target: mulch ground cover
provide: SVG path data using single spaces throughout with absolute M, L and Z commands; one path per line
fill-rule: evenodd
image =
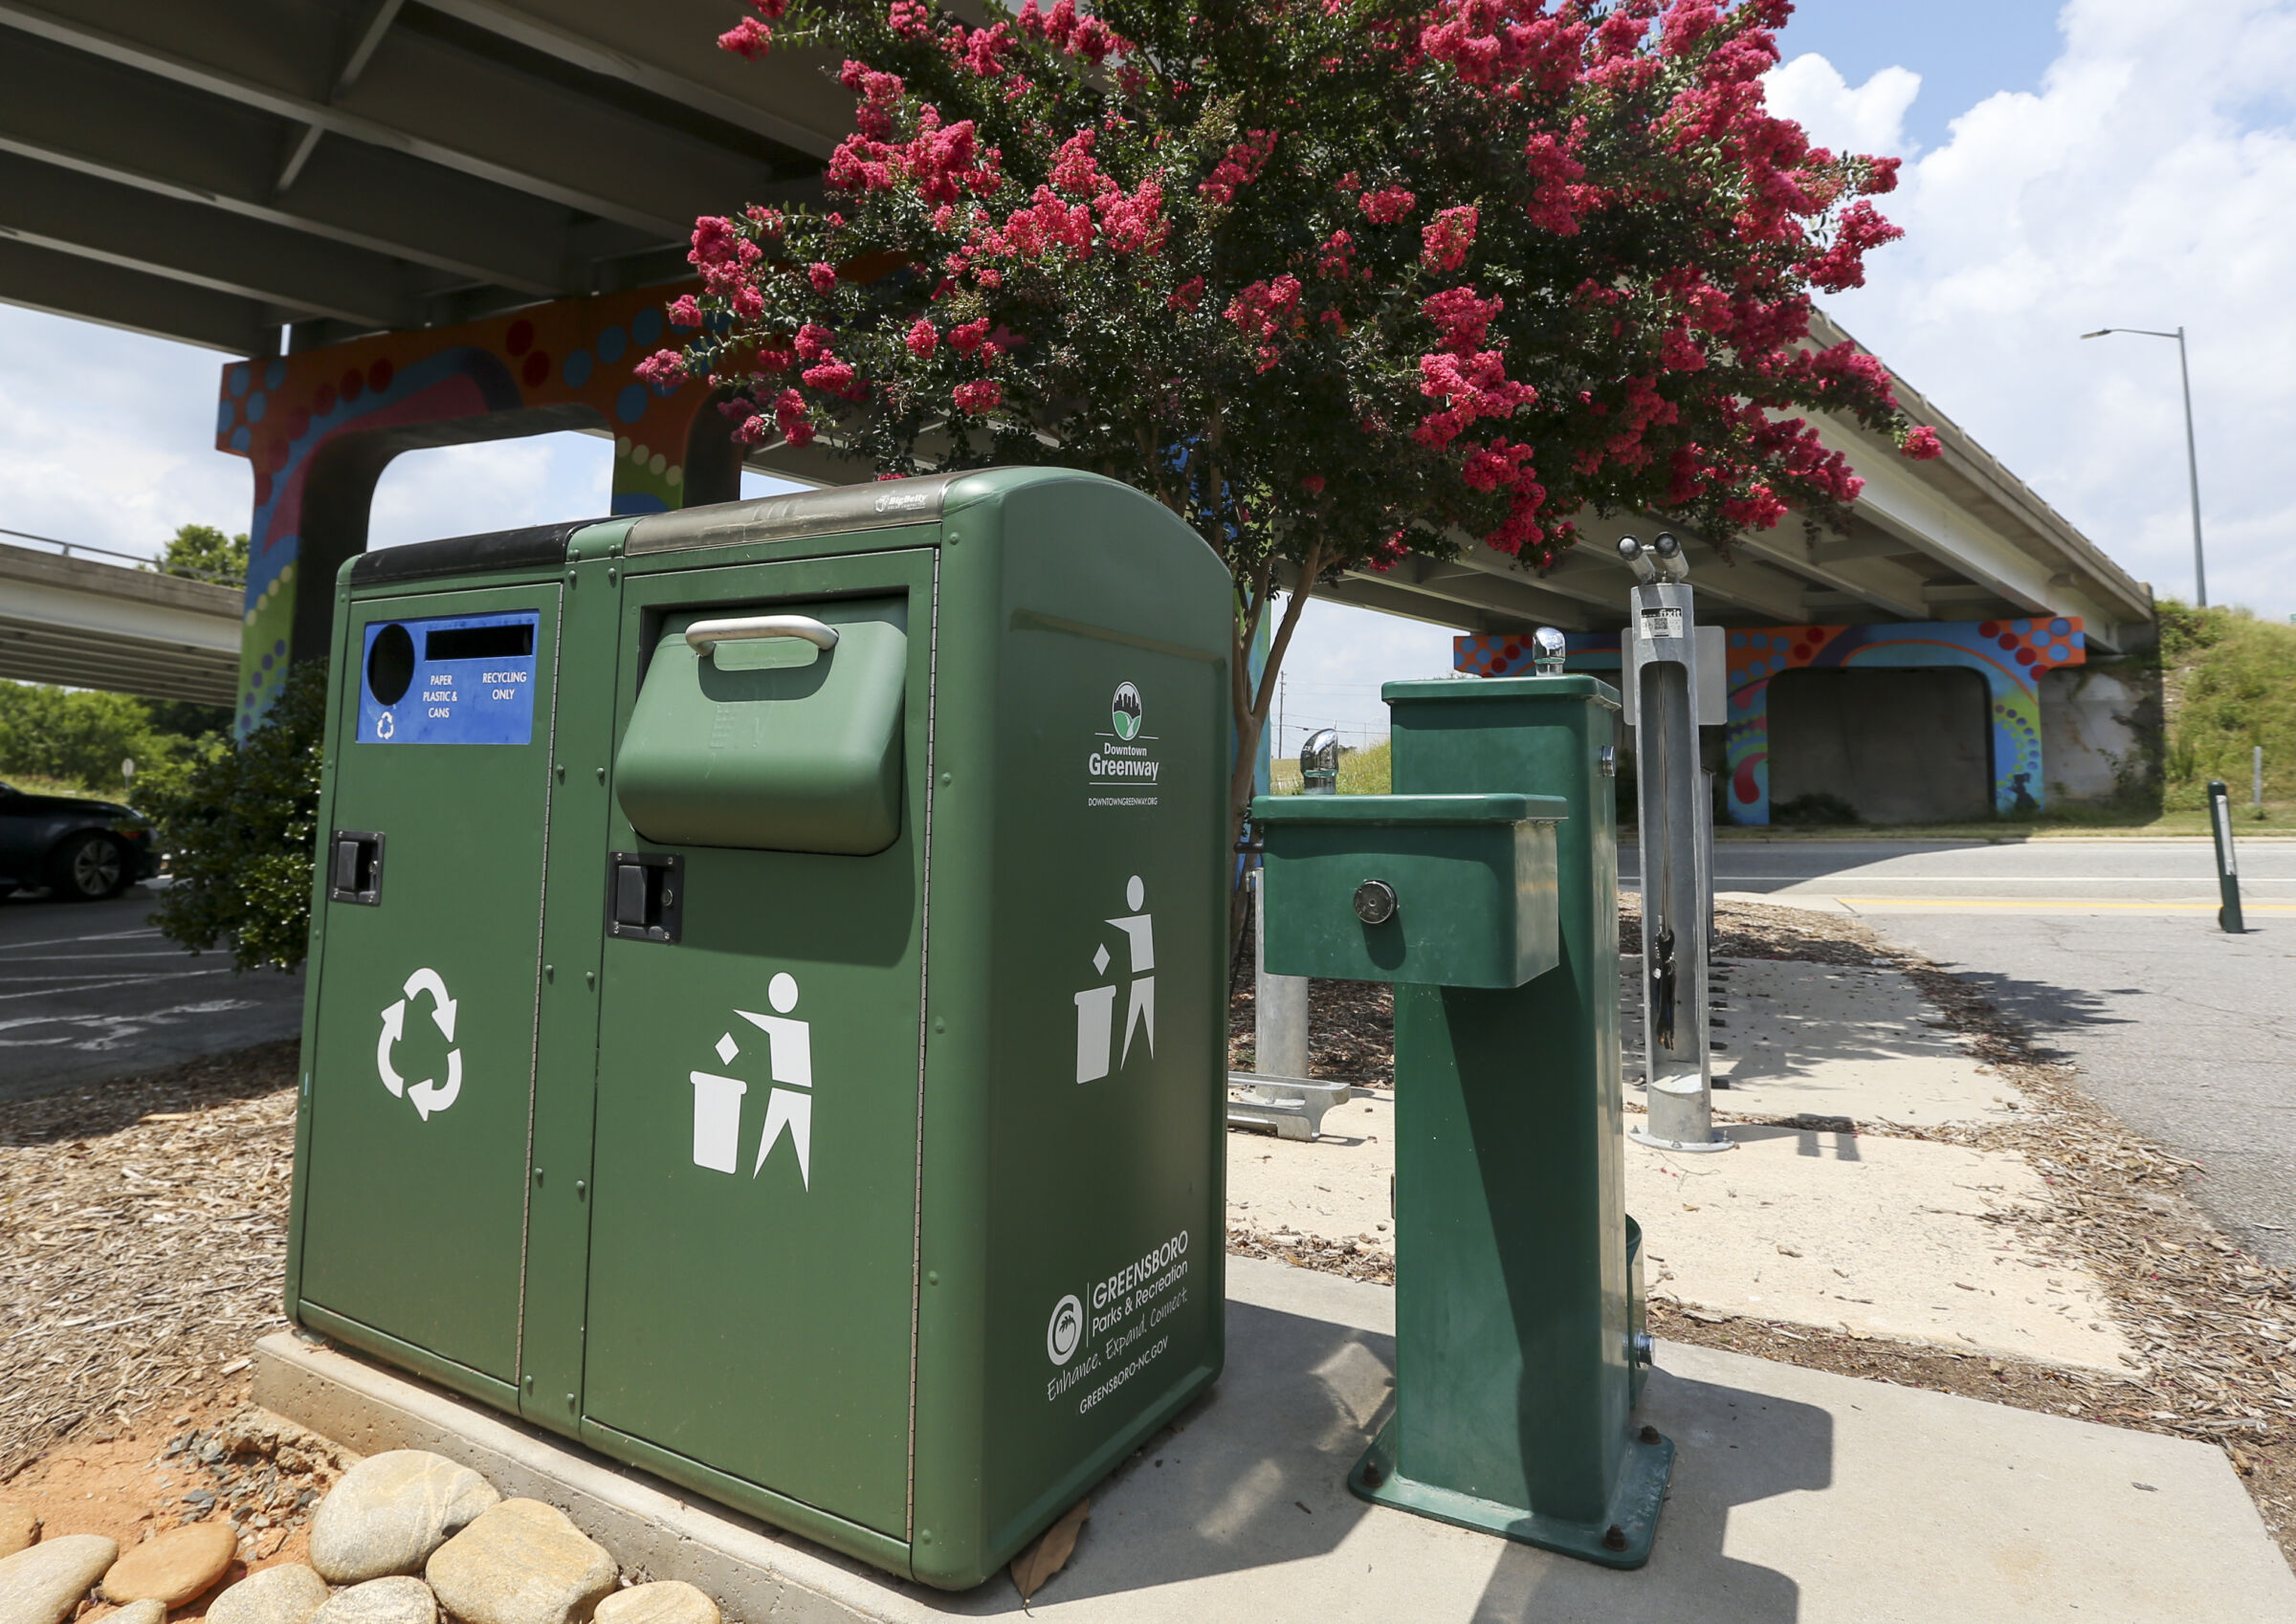
M 0 1482 L 66 1438 L 97 1443 L 149 1429 L 155 1417 L 208 1406 L 235 1390 L 243 1395 L 254 1342 L 282 1326 L 281 1296 L 294 1128 L 297 1044 L 290 1040 L 0 1107 Z
M 296 1044 L 284 1042 L 0 1107 L 0 1483 L 66 1441 L 84 1448 L 134 1437 L 162 1437 L 178 1413 L 225 1414 L 244 1400 L 254 1342 L 282 1326 L 280 1299 L 294 1124 Z M 2098 1277 L 2147 1369 L 2126 1379 L 1751 1319 L 1694 1314 L 1661 1297 L 1651 1303 L 1652 1328 L 1663 1336 L 1827 1370 L 2206 1441 L 2225 1450 L 2285 1551 L 2296 1551 L 2296 1297 L 2289 1276 L 2243 1252 L 2216 1230 L 2190 1197 L 2193 1164 L 2141 1139 L 2080 1092 L 2074 1067 L 2042 1053 L 1975 989 L 1848 919 L 1755 905 L 1724 904 L 1718 916 L 1721 955 L 1886 966 L 1910 976 L 1984 1063 L 1997 1066 L 2029 1102 L 2018 1122 L 1980 1129 L 1892 1130 L 2022 1154 L 2052 1185 L 2053 1206 L 2001 1215 L 2034 1244 Z M 1319 981 L 1311 989 L 1314 1072 L 1372 1086 L 1392 1086 L 1392 1011 L 1386 989 Z M 1392 1281 L 1392 1260 L 1358 1245 L 1237 1232 L 1229 1249 L 1363 1280 Z M 1249 1062 L 1250 1007 L 1247 976 L 1232 1009 L 1231 1064 Z M 1631 908 L 1623 922 L 1629 952 L 1636 942 Z

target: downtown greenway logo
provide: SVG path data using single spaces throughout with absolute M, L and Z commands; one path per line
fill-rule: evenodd
M 1109 701 L 1107 729 L 1095 733 L 1086 759 L 1089 807 L 1152 807 L 1158 805 L 1162 762 L 1157 748 L 1157 735 L 1146 731 L 1147 711 L 1142 692 L 1135 683 L 1127 679 L 1117 684 Z

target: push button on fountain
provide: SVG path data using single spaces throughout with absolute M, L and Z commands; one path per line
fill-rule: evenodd
M 1373 879 L 1362 883 L 1354 892 L 1353 905 L 1356 914 L 1366 925 L 1378 926 L 1386 923 L 1396 915 L 1399 899 L 1394 889 L 1384 880 Z

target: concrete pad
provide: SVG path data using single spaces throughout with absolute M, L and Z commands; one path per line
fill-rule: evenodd
M 1799 961 L 1725 959 L 1714 966 L 1714 1109 L 1718 1117 L 1842 1116 L 1864 1125 L 1980 1125 L 2011 1120 L 2022 1103 L 2019 1090 L 1973 1057 L 1911 979 L 1894 969 Z M 1627 1073 L 1639 1077 L 1642 1014 L 1639 988 L 1629 977 L 1622 1022 Z
M 1325 1113 L 1322 1136 L 1311 1142 L 1282 1140 L 1269 1133 L 1231 1131 L 1228 1136 L 1228 1220 L 1231 1226 L 1268 1235 L 1292 1232 L 1333 1240 L 1351 1239 L 1391 1254 L 1395 1245 L 1390 1197 L 1394 1165 L 1394 1095 L 1384 1092 L 1350 1101 Z
M 1035 1596 L 1033 1616 L 1083 1624 L 1251 1619 L 1263 1624 L 1603 1619 L 1627 1624 L 2025 1623 L 2034 1618 L 2296 1620 L 2296 1585 L 2220 1451 L 2199 1444 L 1665 1344 L 1641 1413 L 1679 1444 L 1675 1478 L 1650 1565 L 1619 1573 L 1353 1500 L 1343 1475 L 1391 1404 L 1393 1292 L 1276 1264 L 1230 1259 L 1228 1372 L 1211 1396 L 1101 1485 L 1071 1565 Z M 919 1624 L 955 1617 L 1019 1617 L 1019 1596 L 1003 1578 L 957 1597 L 903 1584 L 726 1513 L 408 1378 L 279 1334 L 258 1347 L 256 1400 L 357 1449 L 427 1448 L 475 1466 L 506 1491 L 558 1503 L 630 1569 L 696 1584 L 718 1600 L 730 1624 L 785 1620 Z
M 2012 1206 L 2046 1207 L 2049 1189 L 2019 1156 L 1919 1140 L 1740 1125 L 1730 1130 L 1741 1148 L 1717 1154 L 1679 1155 L 1626 1144 L 1626 1207 L 1645 1226 L 1647 1288 L 1689 1306 L 2128 1374 L 2137 1356 L 2111 1318 L 2101 1285 L 2086 1270 L 2051 1262 L 1993 1217 Z M 1394 1097 L 1383 1095 L 1348 1102 L 1325 1119 L 1334 1135 L 1304 1144 L 1234 1131 L 1228 1135 L 1228 1221 L 1261 1235 L 1303 1234 L 1393 1252 Z
M 1680 1154 L 1627 1144 L 1626 1206 L 1644 1226 L 1647 1289 L 1693 1306 L 2127 1374 L 2139 1365 L 2093 1276 L 2041 1257 L 2013 1227 L 1986 1220 L 2013 1206 L 2045 1207 L 2048 1187 L 2018 1155 L 1919 1140 L 1742 1125 L 1730 1130 L 1739 1149 L 1722 1153 Z

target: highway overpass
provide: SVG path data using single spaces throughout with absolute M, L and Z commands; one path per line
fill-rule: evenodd
M 221 705 L 232 703 L 241 649 L 242 609 L 240 589 L 9 544 L 0 544 L 0 678 Z

